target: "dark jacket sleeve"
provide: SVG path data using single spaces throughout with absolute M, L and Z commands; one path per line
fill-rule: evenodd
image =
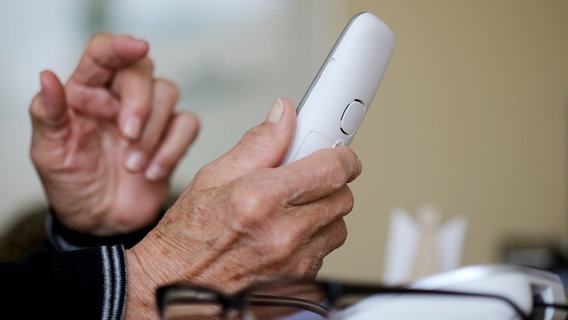
M 51 318 L 58 319 L 122 319 L 124 314 L 126 291 L 126 271 L 123 245 L 105 246 L 64 252 L 45 249 L 36 249 L 29 253 L 25 260 L 15 263 L 0 263 L 0 290 L 2 310 L 2 318 L 9 319 Z
M 70 230 L 57 220 L 53 214 L 49 211 L 46 222 L 47 247 L 31 251 L 24 261 L 16 263 L 0 263 L 0 290 L 2 310 L 0 318 L 15 319 L 49 318 L 60 319 L 93 319 L 114 320 L 122 319 L 124 315 L 126 297 L 127 279 L 125 260 L 125 248 L 130 248 L 143 238 L 157 222 L 146 228 L 127 234 L 108 237 L 96 237 Z

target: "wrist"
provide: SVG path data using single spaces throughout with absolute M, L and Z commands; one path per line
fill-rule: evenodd
M 151 270 L 147 270 L 148 266 L 145 267 L 143 260 L 138 255 L 134 249 L 128 249 L 125 254 L 126 262 L 126 267 L 128 275 L 128 283 L 125 315 L 125 319 L 154 319 L 158 318 L 158 313 L 155 300 L 155 294 L 158 284 L 151 278 L 154 274 Z

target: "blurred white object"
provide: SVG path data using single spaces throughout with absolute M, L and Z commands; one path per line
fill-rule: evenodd
M 550 304 L 566 304 L 565 292 L 560 278 L 555 274 L 535 268 L 511 265 L 497 265 L 481 265 L 465 267 L 425 278 L 412 284 L 408 288 L 434 290 L 444 290 L 495 295 L 508 299 L 522 310 L 525 314 L 531 314 L 535 300 Z M 512 307 L 501 299 L 482 298 L 467 296 L 459 296 L 455 297 L 443 296 L 381 294 L 367 298 L 335 315 L 332 319 L 366 320 L 377 319 L 390 319 L 403 320 L 407 319 L 466 320 L 512 320 L 521 319 Z M 549 320 L 565 319 L 566 315 L 565 311 L 549 308 L 540 310 L 538 319 Z
M 385 257 L 384 272 L 382 281 L 387 284 L 404 284 L 437 273 L 448 271 L 459 267 L 467 225 L 467 219 L 462 215 L 458 215 L 442 225 L 442 214 L 438 208 L 430 203 L 418 207 L 415 218 L 402 208 L 397 208 L 392 211 Z

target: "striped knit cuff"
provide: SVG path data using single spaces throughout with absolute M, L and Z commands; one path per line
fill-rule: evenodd
M 107 246 L 101 247 L 101 251 L 103 266 L 104 288 L 102 310 L 102 315 L 101 319 L 117 320 L 122 319 L 124 315 L 127 290 L 127 277 L 125 261 L 125 254 L 123 246 L 119 245 L 120 246 Z
M 114 246 L 103 246 L 95 248 L 69 251 L 57 255 L 54 264 L 56 290 L 59 295 L 57 302 L 62 304 L 59 310 L 66 314 L 64 318 L 85 319 L 120 320 L 124 318 L 127 284 L 127 278 L 125 260 L 125 248 L 121 245 Z

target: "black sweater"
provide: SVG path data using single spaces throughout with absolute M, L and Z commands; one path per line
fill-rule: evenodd
M 124 315 L 127 284 L 127 278 L 125 260 L 125 248 L 129 248 L 141 239 L 152 227 L 147 228 L 131 234 L 113 237 L 94 237 L 74 232 L 64 227 L 50 214 L 46 225 L 48 239 L 46 248 L 39 248 L 30 252 L 22 262 L 0 263 L 0 319 L 30 319 L 34 318 L 73 319 L 122 319 Z

